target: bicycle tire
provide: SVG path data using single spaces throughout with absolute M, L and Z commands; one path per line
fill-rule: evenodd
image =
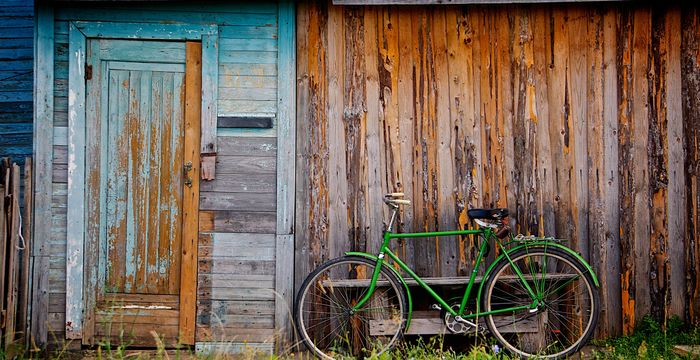
M 508 255 L 522 272 L 530 289 L 543 298 L 534 310 L 527 309 L 505 313 L 485 315 L 485 321 L 489 330 L 508 351 L 520 357 L 532 357 L 554 359 L 566 357 L 576 352 L 590 339 L 597 324 L 600 308 L 600 302 L 598 290 L 587 268 L 576 258 L 562 249 L 538 246 L 514 251 Z M 533 303 L 526 287 L 518 277 L 508 258 L 502 258 L 489 275 L 485 284 L 485 293 L 482 299 L 484 312 Z
M 408 314 L 407 296 L 400 280 L 386 264 L 382 266 L 376 289 L 362 309 L 354 314 L 349 312 L 353 304 L 357 302 L 368 289 L 369 281 L 376 266 L 376 262 L 362 257 L 354 256 L 344 256 L 326 262 L 313 271 L 304 281 L 296 298 L 294 314 L 297 331 L 307 348 L 322 359 L 332 359 L 337 356 L 361 357 L 381 354 L 393 348 L 402 337 Z M 372 335 L 370 329 L 382 329 L 377 336 Z M 383 306 L 376 304 L 388 304 Z

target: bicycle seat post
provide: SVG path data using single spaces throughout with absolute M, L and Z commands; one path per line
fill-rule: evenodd
M 397 215 L 399 207 L 395 205 L 390 205 L 390 206 L 392 209 L 392 214 L 387 228 L 387 232 L 392 232 L 393 230 L 393 226 L 396 220 Z

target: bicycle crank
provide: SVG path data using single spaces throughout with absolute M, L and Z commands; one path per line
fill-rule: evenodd
M 446 310 L 442 310 L 442 316 L 444 323 L 446 327 L 451 333 L 456 334 L 464 334 L 472 332 L 476 329 L 476 324 L 459 316 L 455 316 Z M 453 310 L 458 311 L 460 306 L 460 304 L 455 303 L 450 306 Z

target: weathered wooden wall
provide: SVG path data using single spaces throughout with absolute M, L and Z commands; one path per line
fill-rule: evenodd
M 598 336 L 626 333 L 647 312 L 660 319 L 673 315 L 700 322 L 700 229 L 700 192 L 698 174 L 700 119 L 700 20 L 698 10 L 632 5 L 589 5 L 418 7 L 344 7 L 308 1 L 298 6 L 297 47 L 298 51 L 296 285 L 316 265 L 347 250 L 376 250 L 386 215 L 380 195 L 389 191 L 403 191 L 414 204 L 403 212 L 400 226 L 402 231 L 444 229 L 467 225 L 466 209 L 476 207 L 508 207 L 517 233 L 544 234 L 565 238 L 593 264 L 601 281 L 602 312 Z M 476 257 L 472 239 L 423 239 L 396 242 L 396 249 L 423 275 L 466 275 Z
M 12 156 L 22 165 L 26 156 L 32 155 L 32 97 L 33 75 L 33 0 L 9 0 L 0 2 L 0 156 Z

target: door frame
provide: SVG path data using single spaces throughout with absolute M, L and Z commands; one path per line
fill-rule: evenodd
M 85 345 L 93 342 L 98 274 L 96 270 L 99 239 L 86 234 L 98 234 L 89 225 L 88 214 L 95 206 L 94 201 L 89 201 L 88 186 L 99 191 L 99 182 L 88 171 L 86 160 L 86 140 L 88 133 L 96 130 L 86 125 L 86 82 L 87 76 L 86 51 L 88 38 L 112 39 L 201 41 L 201 90 L 196 95 L 202 100 L 196 102 L 199 125 L 195 127 L 191 116 L 188 120 L 186 104 L 185 137 L 188 138 L 187 123 L 192 125 L 189 136 L 196 136 L 197 146 L 191 151 L 185 153 L 185 161 L 193 161 L 193 175 L 197 175 L 196 197 L 185 189 L 183 203 L 183 210 L 188 201 L 198 204 L 198 179 L 200 164 L 200 144 L 210 143 L 212 137 L 216 139 L 216 123 L 218 88 L 218 25 L 186 25 L 71 21 L 69 27 L 68 167 L 67 219 L 69 225 L 67 231 L 66 268 L 66 312 L 65 327 L 67 339 L 81 339 Z M 189 234 L 183 231 L 182 258 L 181 269 L 194 269 L 194 276 L 181 277 L 181 300 L 185 292 L 190 292 L 184 304 L 180 303 L 180 343 L 193 345 L 195 338 L 197 246 L 198 229 L 197 212 L 191 212 L 188 217 L 186 210 L 183 214 L 183 227 L 189 223 Z

